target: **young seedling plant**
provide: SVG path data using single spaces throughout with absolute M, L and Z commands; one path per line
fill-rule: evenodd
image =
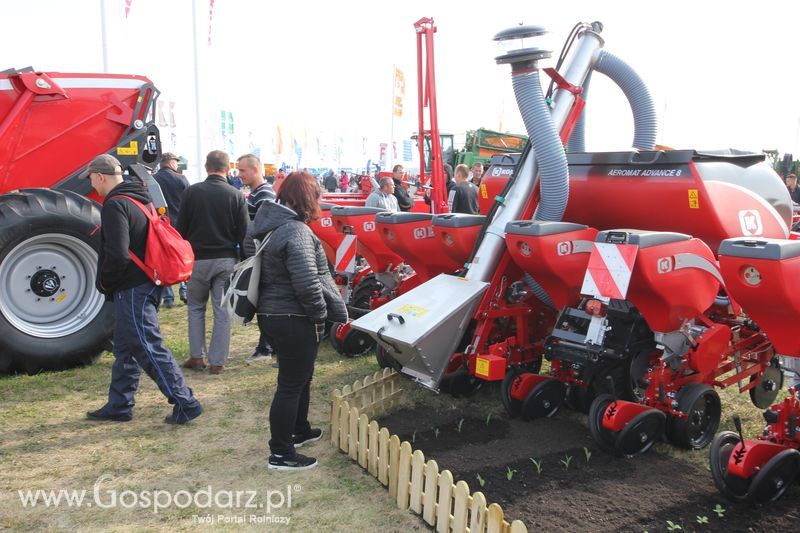
M 415 443 L 416 437 L 416 432 L 415 430 L 412 434 L 411 441 L 412 439 L 412 443 Z
M 724 517 L 724 515 L 726 511 L 726 509 L 719 504 L 717 504 L 715 508 L 713 510 L 717 515 L 720 518 Z
M 542 460 L 538 461 L 532 458 L 530 458 L 530 460 L 533 464 L 536 470 L 537 474 L 537 476 L 541 476 L 542 466 Z
M 440 430 L 436 427 L 434 427 L 433 430 L 434 434 L 436 439 L 438 439 L 438 437 Z
M 697 523 L 702 525 L 705 524 L 709 524 L 709 521 L 707 516 L 699 516 L 699 515 L 695 518 L 697 518 Z
M 488 413 L 485 422 L 487 427 L 488 427 L 492 416 L 492 412 Z
M 480 487 L 484 487 L 485 483 L 485 480 L 478 474 L 476 475 Z
M 682 530 L 682 527 L 678 524 L 675 523 L 669 520 L 668 519 L 666 523 L 667 525 L 667 530 L 670 531 Z
M 564 465 L 566 471 L 567 470 L 568 470 L 570 464 L 573 458 L 572 456 L 565 455 L 565 458 L 559 461 Z
M 586 461 L 586 463 L 589 463 L 592 453 L 587 447 L 584 447 L 583 449 Z
M 457 425 L 457 430 L 460 434 L 461 432 L 464 421 L 464 418 L 463 418 L 461 419 L 460 419 Z
M 508 481 L 510 481 L 513 479 L 514 473 L 518 472 L 516 471 L 518 470 L 512 470 L 508 465 L 506 475 Z

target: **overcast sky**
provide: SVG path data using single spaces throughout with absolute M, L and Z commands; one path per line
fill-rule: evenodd
M 552 3 L 529 1 L 302 1 L 215 0 L 211 46 L 207 46 L 209 0 L 196 0 L 204 139 L 203 150 L 215 148 L 219 109 L 234 112 L 239 141 L 252 132 L 251 145 L 273 135 L 276 124 L 309 135 L 369 136 L 372 141 L 389 137 L 393 64 L 406 74 L 405 116 L 395 124 L 395 139 L 407 138 L 416 128 L 416 48 L 413 23 L 421 17 L 433 17 L 437 25 L 436 59 L 440 129 L 458 134 L 480 126 L 524 132 L 510 87 L 509 67 L 493 63 L 498 50 L 491 36 L 518 23 L 544 25 L 552 32 L 539 43 L 557 53 L 575 22 L 599 20 L 605 24 L 606 49 L 629 63 L 646 80 L 655 100 L 660 121 L 659 143 L 679 148 L 710 148 L 773 149 L 800 154 L 800 111 L 798 53 L 800 3 L 781 1 L 579 1 Z M 194 154 L 194 95 L 191 0 L 132 0 L 129 18 L 124 18 L 125 0 L 105 0 L 109 71 L 147 75 L 162 91 L 162 98 L 174 101 L 180 126 L 177 149 Z M 33 66 L 39 71 L 102 72 L 100 0 L 0 0 L 5 31 L 0 32 L 1 68 Z M 633 119 L 620 91 L 600 76 L 595 76 L 588 105 L 587 148 L 594 150 L 625 150 L 631 145 Z

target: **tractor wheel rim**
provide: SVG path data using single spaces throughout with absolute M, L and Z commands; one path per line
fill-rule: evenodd
M 27 239 L 13 247 L 0 264 L 0 313 L 16 329 L 30 336 L 41 338 L 60 338 L 80 331 L 98 315 L 106 299 L 92 286 L 97 272 L 97 254 L 91 246 L 78 238 L 64 234 L 42 234 Z

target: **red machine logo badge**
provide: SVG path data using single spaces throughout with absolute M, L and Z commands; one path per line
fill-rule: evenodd
M 673 261 L 672 257 L 664 257 L 657 260 L 657 269 L 659 274 L 664 274 L 673 271 Z
M 325 217 L 320 219 L 320 225 L 323 227 L 332 227 L 333 225 L 332 219 L 329 217 Z
M 426 229 L 423 227 L 419 227 L 421 228 L 415 228 L 413 233 L 414 239 L 418 240 L 423 239 L 425 239 L 427 235 Z
M 363 222 L 363 228 L 365 232 L 370 232 L 375 231 L 375 224 L 373 221 Z
M 763 234 L 763 229 L 762 222 L 759 211 L 752 209 L 740 211 L 738 215 L 742 232 L 744 236 L 755 236 Z
M 572 251 L 572 245 L 571 241 L 562 241 L 557 244 L 557 256 L 563 256 L 570 255 Z

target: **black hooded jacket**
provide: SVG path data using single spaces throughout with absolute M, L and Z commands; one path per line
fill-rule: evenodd
M 308 225 L 297 218 L 297 214 L 291 209 L 278 203 L 266 202 L 259 210 L 248 234 L 262 241 L 268 232 L 273 232 L 262 254 L 260 288 L 257 313 L 269 315 L 294 315 L 307 316 L 312 322 L 323 322 L 328 315 L 346 314 L 343 303 L 340 310 L 328 310 L 321 285 L 326 283 L 328 292 L 337 290 L 328 270 L 327 260 L 321 244 Z M 251 240 L 246 238 L 245 251 L 252 255 L 254 248 Z
M 143 184 L 137 181 L 124 181 L 109 192 L 104 202 L 101 214 L 101 246 L 98 258 L 98 269 L 96 286 L 100 292 L 109 296 L 120 290 L 129 289 L 150 281 L 146 275 L 131 259 L 129 251 L 133 252 L 139 259 L 144 260 L 149 224 L 148 219 L 134 203 L 120 196 L 124 195 L 136 199 L 147 207 L 151 199 Z

